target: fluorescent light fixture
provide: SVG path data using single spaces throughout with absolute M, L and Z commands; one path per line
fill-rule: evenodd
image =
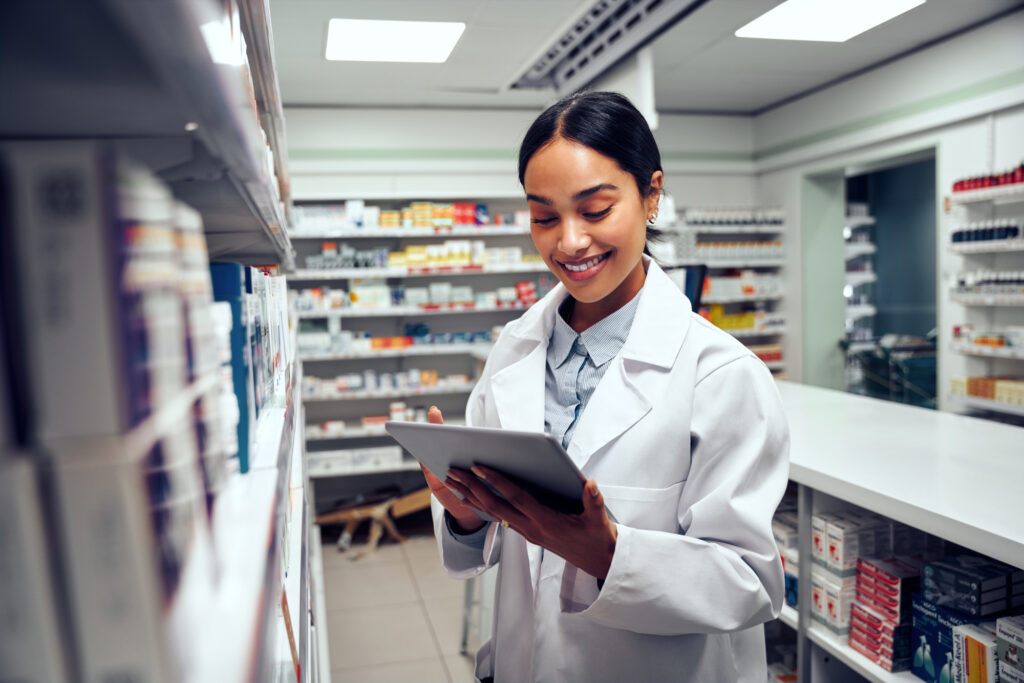
M 465 24 L 460 22 L 390 21 L 376 20 L 359 20 L 332 18 L 329 23 L 325 56 L 327 60 L 348 61 L 408 62 L 441 63 L 446 61 L 465 29 Z
M 914 8 L 922 4 L 926 0 L 787 0 L 736 31 L 735 36 L 743 38 L 750 38 L 830 42 L 843 42 Z

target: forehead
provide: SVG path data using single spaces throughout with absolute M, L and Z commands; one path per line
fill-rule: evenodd
M 524 175 L 524 185 L 527 193 L 551 195 L 565 193 L 571 195 L 583 189 L 606 183 L 614 184 L 622 190 L 627 186 L 623 184 L 632 178 L 615 160 L 577 142 L 559 137 L 536 151 L 527 164 Z

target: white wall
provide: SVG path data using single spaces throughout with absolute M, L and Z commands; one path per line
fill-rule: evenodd
M 411 199 L 478 197 L 523 197 L 517 176 L 517 152 L 520 141 L 540 110 L 334 109 L 286 108 L 292 196 L 295 200 L 361 198 L 376 199 L 393 197 Z M 753 180 L 753 124 L 749 118 L 663 115 L 656 135 L 662 150 L 669 190 L 688 203 L 751 204 L 757 194 Z
M 923 150 L 934 150 L 936 157 L 937 230 L 938 326 L 941 335 L 938 385 L 940 400 L 948 393 L 948 378 L 967 373 L 970 360 L 947 351 L 953 325 L 978 314 L 948 302 L 948 290 L 964 259 L 946 251 L 951 225 L 964 219 L 943 210 L 942 199 L 949 195 L 953 181 L 967 174 L 1010 167 L 1024 159 L 1024 51 L 1020 47 L 1024 29 L 1024 11 L 760 116 L 754 122 L 756 170 L 760 204 L 781 204 L 790 218 L 786 279 L 791 292 L 805 292 L 816 283 L 801 282 L 800 244 L 803 236 L 799 213 L 801 181 L 805 176 L 867 164 Z M 787 375 L 796 381 L 802 378 L 802 366 L 795 361 L 803 358 L 801 335 L 791 334 L 786 337 Z M 789 296 L 782 304 L 794 326 L 815 325 L 815 320 L 803 320 L 800 296 Z

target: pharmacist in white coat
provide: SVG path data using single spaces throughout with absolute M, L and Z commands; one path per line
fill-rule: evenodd
M 788 429 L 777 390 L 766 367 L 746 347 L 691 312 L 688 300 L 658 265 L 644 255 L 647 221 L 656 211 L 663 178 L 656 146 L 643 118 L 624 97 L 593 92 L 560 100 L 535 122 L 521 148 L 520 173 L 530 204 L 534 244 L 562 283 L 501 333 L 466 409 L 469 425 L 553 433 L 562 438 L 569 454 L 587 478 L 581 515 L 568 515 L 549 509 L 492 470 L 451 471 L 444 483 L 426 472 L 434 497 L 435 528 L 444 565 L 453 577 L 468 578 L 498 564 L 493 637 L 477 655 L 476 678 L 500 682 L 632 681 L 763 682 L 767 674 L 762 623 L 778 616 L 784 594 L 781 564 L 770 523 L 788 479 Z M 486 524 L 473 511 L 480 510 L 503 522 Z M 505 495 L 496 497 L 482 479 Z M 442 421 L 435 407 L 430 420 Z

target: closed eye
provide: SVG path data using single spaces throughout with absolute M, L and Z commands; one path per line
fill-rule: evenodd
M 531 219 L 532 223 L 545 226 L 553 224 L 558 218 L 552 217 L 550 218 L 535 218 Z
M 606 216 L 610 212 L 612 207 L 610 206 L 605 209 L 597 212 L 584 212 L 583 215 L 586 219 L 591 220 L 598 220 Z

